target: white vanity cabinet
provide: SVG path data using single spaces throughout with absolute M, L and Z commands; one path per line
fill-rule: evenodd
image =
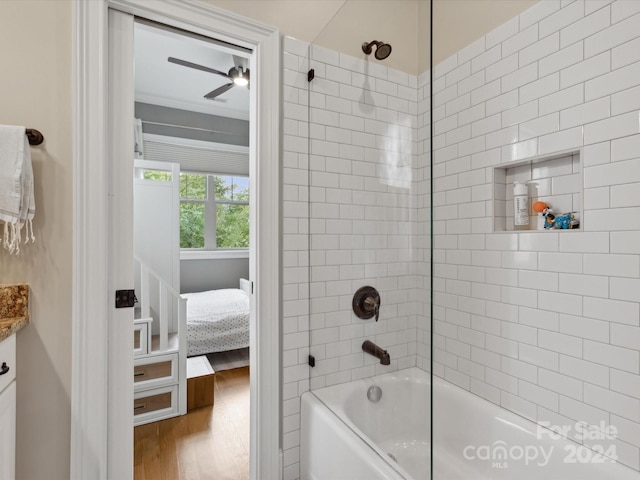
M 14 334 L 0 342 L 0 479 L 7 480 L 11 480 L 15 478 L 15 447 L 16 413 L 16 335 Z

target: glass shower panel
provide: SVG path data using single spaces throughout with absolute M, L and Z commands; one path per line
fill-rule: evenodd
M 362 478 L 373 478 L 385 471 L 389 478 L 430 479 L 430 247 L 430 196 L 429 175 L 430 145 L 429 112 L 429 2 L 412 0 L 347 0 L 309 47 L 308 59 L 308 191 L 308 252 L 309 350 L 309 388 L 320 403 L 337 417 L 339 424 L 348 426 L 372 460 L 358 467 L 359 452 L 351 454 L 350 468 Z M 374 473 L 367 473 L 370 465 L 377 465 Z M 334 473 L 325 471 L 326 479 Z
M 640 299 L 618 275 L 637 275 L 638 250 L 615 247 L 613 238 L 629 238 L 636 226 L 609 220 L 640 206 L 637 198 L 612 199 L 634 182 L 631 162 L 638 162 L 638 149 L 623 155 L 618 148 L 638 141 L 638 98 L 640 58 L 637 53 L 640 30 L 627 27 L 640 21 L 639 2 L 617 1 L 434 0 L 433 45 L 433 293 L 433 479 L 459 480 L 474 478 L 533 480 L 543 479 L 640 478 L 640 380 L 638 366 L 640 355 L 638 317 Z M 634 266 L 632 272 L 613 265 L 617 260 Z

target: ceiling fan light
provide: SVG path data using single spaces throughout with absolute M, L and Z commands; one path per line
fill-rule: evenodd
M 233 78 L 233 81 L 236 85 L 241 86 L 247 86 L 249 82 L 247 78 L 242 76 L 241 72 L 238 76 Z
M 235 85 L 242 86 L 248 86 L 249 82 L 249 70 L 244 70 L 242 66 L 234 67 L 228 72 L 231 78 Z

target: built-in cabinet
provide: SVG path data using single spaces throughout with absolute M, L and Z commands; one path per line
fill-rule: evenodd
M 16 337 L 15 334 L 0 342 L 0 479 L 7 480 L 15 479 L 15 445 L 16 423 Z
M 134 367 L 133 371 L 134 393 L 133 411 L 134 415 L 134 425 L 139 425 L 168 418 L 186 413 L 186 299 L 183 298 L 145 265 L 136 261 L 136 269 L 141 279 L 140 307 L 135 309 L 134 320 Z M 154 303 L 149 287 L 150 282 L 155 284 L 158 303 Z M 153 333 L 153 323 L 160 324 L 157 335 Z M 178 304 L 175 312 L 169 306 L 174 301 Z M 174 321 L 177 327 L 173 327 Z

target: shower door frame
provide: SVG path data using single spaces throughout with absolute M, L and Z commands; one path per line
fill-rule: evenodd
M 70 470 L 72 479 L 92 478 L 98 480 L 131 478 L 133 471 L 133 435 L 131 422 L 118 418 L 118 410 L 109 400 L 121 385 L 126 398 L 130 389 L 124 383 L 131 383 L 132 358 L 118 359 L 114 340 L 122 337 L 128 327 L 123 314 L 114 309 L 110 283 L 118 278 L 118 268 L 124 266 L 128 260 L 114 256 L 114 252 L 127 252 L 121 228 L 112 229 L 114 219 L 126 223 L 132 220 L 132 212 L 121 209 L 114 215 L 111 208 L 119 206 L 127 195 L 125 187 L 109 184 L 114 168 L 110 166 L 109 123 L 111 106 L 107 100 L 110 89 L 108 16 L 110 10 L 136 15 L 207 36 L 235 39 L 255 52 L 258 95 L 250 134 L 255 144 L 254 161 L 256 184 L 256 254 L 249 269 L 255 273 L 257 316 L 263 319 L 262 325 L 255 325 L 251 356 L 253 369 L 251 379 L 251 478 L 280 478 L 282 470 L 280 444 L 280 203 L 280 38 L 278 30 L 195 0 L 93 0 L 73 2 L 73 77 L 74 81 L 73 138 L 74 147 L 73 216 L 72 357 Z

